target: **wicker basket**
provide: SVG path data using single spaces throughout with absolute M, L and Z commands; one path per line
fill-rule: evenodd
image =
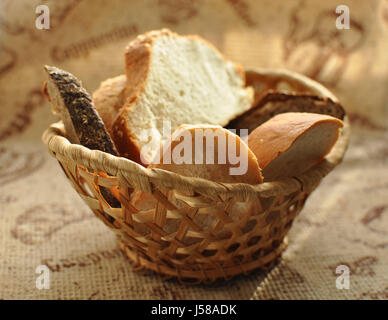
M 205 179 L 185 177 L 159 169 L 147 169 L 129 160 L 98 151 L 92 151 L 82 146 L 70 143 L 64 136 L 64 129 L 61 122 L 52 125 L 43 133 L 43 140 L 52 156 L 56 158 L 75 189 L 96 215 L 117 234 L 120 247 L 132 262 L 136 270 L 148 269 L 165 276 L 196 282 L 206 282 L 221 278 L 227 278 L 259 268 L 263 269 L 270 268 L 285 249 L 287 245 L 286 235 L 294 219 L 303 207 L 308 196 L 318 185 L 323 177 L 329 173 L 342 159 L 346 150 L 350 134 L 348 120 L 345 115 L 342 134 L 329 155 L 320 163 L 300 176 L 257 185 L 216 183 Z M 294 91 L 311 93 L 337 100 L 329 91 L 319 84 L 301 75 L 286 70 L 257 70 L 247 72 L 247 81 L 255 88 L 256 96 L 260 96 L 262 90 L 286 86 Z M 129 204 L 129 195 L 135 188 L 151 194 L 158 202 L 152 213 L 141 211 Z M 112 208 L 105 200 L 100 191 L 100 186 L 108 187 L 121 203 L 121 208 Z M 206 227 L 197 222 L 210 214 L 215 223 Z M 170 235 L 163 226 L 172 221 L 179 226 Z M 245 211 L 233 219 L 228 213 L 238 210 L 243 205 Z

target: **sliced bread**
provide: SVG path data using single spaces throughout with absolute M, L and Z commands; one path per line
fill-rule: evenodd
M 211 125 L 201 124 L 199 125 L 182 125 L 177 128 L 168 141 L 166 141 L 149 166 L 151 168 L 158 168 L 177 173 L 184 176 L 204 178 L 215 182 L 232 183 L 239 183 L 257 184 L 262 182 L 261 170 L 258 164 L 256 157 L 246 144 L 235 134 L 217 125 Z
M 67 136 L 72 143 L 80 144 L 92 150 L 98 150 L 109 153 L 113 155 L 119 155 L 112 140 L 104 125 L 104 124 L 96 109 L 88 92 L 83 87 L 80 81 L 73 75 L 65 71 L 55 67 L 45 66 L 45 70 L 47 74 L 47 82 L 44 88 L 45 95 L 48 97 L 52 105 L 53 112 L 60 116 L 65 126 Z
M 169 138 L 163 135 L 163 124 L 166 120 L 171 122 L 171 130 L 175 130 L 180 124 L 193 124 L 206 123 L 224 126 L 232 119 L 249 109 L 253 101 L 253 89 L 245 87 L 244 73 L 242 67 L 225 59 L 215 47 L 198 36 L 181 36 L 168 30 L 164 29 L 147 33 L 138 37 L 126 47 L 126 71 L 127 81 L 125 93 L 125 103 L 118 115 L 113 125 L 112 134 L 116 145 L 121 155 L 137 162 L 147 165 L 154 156 L 151 149 L 143 154 L 139 153 L 143 145 L 148 143 L 151 138 L 162 143 Z
M 240 129 L 248 129 L 249 134 L 258 126 L 276 115 L 276 114 L 286 112 L 305 112 L 312 113 L 327 114 L 342 120 L 345 115 L 345 111 L 339 103 L 335 102 L 329 98 L 324 98 L 313 95 L 301 93 L 286 93 L 274 91 L 268 91 L 264 93 L 253 107 L 238 117 L 232 120 L 227 126 L 227 128 Z
M 258 159 L 259 165 L 262 170 L 265 182 L 272 181 L 278 179 L 297 175 L 306 171 L 322 160 L 329 152 L 338 138 L 343 122 L 338 119 L 328 115 L 309 113 L 289 112 L 279 114 L 264 123 L 251 132 L 248 137 L 248 143 L 249 147 Z
M 222 183 L 240 183 L 257 184 L 263 181 L 260 168 L 255 156 L 245 143 L 236 135 L 220 126 L 210 125 L 181 125 L 165 143 L 161 150 L 155 157 L 149 167 L 163 169 L 186 176 L 203 178 Z M 131 205 L 140 211 L 142 216 L 149 221 L 153 221 L 157 201 L 152 195 L 135 189 L 130 197 Z M 200 210 L 192 220 L 202 229 L 207 229 L 213 227 L 217 220 L 217 216 Z M 228 210 L 229 216 L 234 222 L 253 210 L 252 203 L 237 203 Z M 170 234 L 178 230 L 180 223 L 179 219 L 170 219 L 165 222 L 164 230 Z M 135 230 L 142 235 L 150 231 L 142 225 L 134 223 Z M 182 207 L 182 201 L 177 201 L 175 193 L 169 198 L 177 208 Z M 191 244 L 195 242 L 194 238 L 185 238 L 182 242 L 186 244 Z M 225 232 L 217 236 L 225 237 Z M 237 166 L 242 169 L 233 171 Z M 236 161 L 236 155 L 241 161 Z
M 123 105 L 124 101 L 124 91 L 126 87 L 126 75 L 121 75 L 116 77 L 107 79 L 101 83 L 99 88 L 92 94 L 93 101 L 98 112 L 104 122 L 104 123 L 107 130 L 111 135 L 113 123 L 120 110 Z
M 116 148 L 97 111 L 88 92 L 84 89 L 80 81 L 73 75 L 65 71 L 55 67 L 45 66 L 45 70 L 47 74 L 47 81 L 44 86 L 43 92 L 52 104 L 53 112 L 59 115 L 63 121 L 68 139 L 73 143 L 82 145 L 92 150 L 98 150 L 109 153 L 113 155 L 118 155 Z M 120 207 L 120 203 L 112 193 L 106 187 L 100 187 L 101 193 L 106 201 L 113 207 Z

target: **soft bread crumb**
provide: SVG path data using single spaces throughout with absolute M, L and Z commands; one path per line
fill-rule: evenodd
M 129 158 L 145 165 L 152 159 L 153 155 L 151 148 L 143 155 L 144 161 L 141 161 L 140 152 L 143 146 L 148 143 L 147 132 L 152 133 L 159 144 L 165 142 L 169 136 L 163 135 L 163 124 L 165 120 L 171 121 L 171 131 L 175 130 L 181 124 L 193 124 L 206 123 L 224 126 L 232 119 L 249 109 L 253 101 L 253 89 L 245 87 L 245 80 L 242 68 L 227 60 L 210 44 L 198 36 L 182 36 L 165 29 L 160 31 L 154 31 L 140 36 L 128 45 L 126 55 L 126 65 L 127 87 L 125 91 L 126 103 L 120 112 L 113 125 L 113 138 L 121 154 L 130 153 Z M 125 132 L 124 136 L 119 134 L 120 130 Z

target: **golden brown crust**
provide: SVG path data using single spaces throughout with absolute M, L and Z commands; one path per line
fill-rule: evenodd
M 141 162 L 140 149 L 126 124 L 126 119 L 127 111 L 140 95 L 143 90 L 149 73 L 151 50 L 151 44 L 154 39 L 167 31 L 159 30 L 161 31 L 152 31 L 142 35 L 139 35 L 137 38 L 130 42 L 126 49 L 125 57 L 126 69 L 126 87 L 124 90 L 123 95 L 124 105 L 114 120 L 112 126 L 112 138 L 120 155 L 145 166 L 147 165 Z
M 149 73 L 151 50 L 152 44 L 155 39 L 163 35 L 174 36 L 180 36 L 168 29 L 162 29 L 160 30 L 155 30 L 147 32 L 138 36 L 128 44 L 125 50 L 125 61 L 127 81 L 126 89 L 124 94 L 127 101 L 134 102 L 141 93 L 143 89 Z
M 126 120 L 129 110 L 137 99 L 143 92 L 150 70 L 152 44 L 155 39 L 161 36 L 169 36 L 179 38 L 187 38 L 200 41 L 211 47 L 227 62 L 225 58 L 214 45 L 197 35 L 189 35 L 181 36 L 167 29 L 160 29 L 162 30 L 151 31 L 139 36 L 128 44 L 125 55 L 126 71 L 127 83 L 123 94 L 124 98 L 124 106 L 118 114 L 113 123 L 111 134 L 120 155 L 136 162 L 146 165 L 140 161 L 140 152 L 139 147 L 131 134 L 130 128 L 127 128 Z M 241 76 L 244 82 L 244 72 L 242 66 L 234 64 L 237 71 Z
M 108 132 L 112 135 L 112 127 L 115 119 L 123 106 L 124 102 L 124 92 L 126 84 L 126 75 L 121 75 L 116 77 L 112 78 L 106 80 L 101 83 L 99 88 L 93 93 L 92 99 L 95 105 L 97 110 L 103 121 Z
M 141 162 L 140 151 L 139 146 L 135 143 L 135 139 L 131 136 L 130 132 L 127 128 L 125 118 L 119 114 L 114 123 L 112 129 L 112 138 L 120 155 L 121 156 L 143 165 L 143 166 L 147 166 L 147 164 Z
M 193 176 L 210 180 L 222 183 L 241 183 L 258 184 L 263 182 L 263 178 L 256 157 L 246 144 L 231 132 L 219 126 L 201 125 L 181 125 L 174 133 L 163 149 L 165 151 L 159 159 L 158 154 L 153 160 L 149 167 L 161 169 L 173 172 L 186 176 Z M 234 167 L 230 162 L 230 157 L 226 156 L 226 164 L 217 163 L 218 155 L 218 138 L 214 139 L 214 156 L 215 164 L 175 164 L 173 157 L 171 164 L 164 163 L 166 159 L 166 155 L 173 154 L 173 150 L 180 144 L 182 146 L 182 140 L 173 140 L 185 132 L 189 132 L 192 139 L 188 145 L 192 147 L 195 145 L 196 129 L 209 129 L 215 132 L 216 130 L 227 137 L 236 137 L 236 149 L 244 151 L 248 151 L 247 172 L 240 175 L 230 175 L 229 168 Z M 157 202 L 156 198 L 152 195 L 136 189 L 131 195 L 130 202 L 137 210 L 142 211 L 142 215 L 152 218 L 155 213 Z M 202 228 L 208 228 L 214 224 L 215 220 L 214 216 L 208 215 L 199 215 L 193 218 L 194 222 Z M 250 204 L 241 204 L 237 211 L 234 206 L 229 209 L 229 216 L 236 220 L 250 210 Z M 179 220 L 172 219 L 165 223 L 164 230 L 169 233 L 176 232 L 179 226 Z M 135 223 L 134 227 L 136 231 L 143 235 L 147 235 L 147 229 Z M 185 244 L 191 244 L 192 239 L 186 238 L 182 240 Z M 205 138 L 203 148 L 204 152 L 203 159 L 206 159 Z M 195 157 L 195 147 L 191 154 L 193 162 Z M 174 200 L 174 205 L 179 206 L 180 201 Z M 218 233 L 217 236 L 221 238 L 226 233 Z M 240 144 L 244 144 L 243 148 L 240 149 Z M 231 140 L 226 139 L 227 143 Z M 218 135 L 213 136 L 218 137 Z
M 201 125 L 191 126 L 181 125 L 174 133 L 172 137 L 188 132 L 192 138 L 189 145 L 192 149 L 192 164 L 175 164 L 172 158 L 170 164 L 165 161 L 166 155 L 169 157 L 173 154 L 175 148 L 183 143 L 183 135 L 181 140 L 169 139 L 163 149 L 165 152 L 161 157 L 153 160 L 154 163 L 158 160 L 157 164 L 150 164 L 150 168 L 158 168 L 187 176 L 193 176 L 207 179 L 218 182 L 229 183 L 241 183 L 258 184 L 263 182 L 263 178 L 261 174 L 261 170 L 255 155 L 241 139 L 236 135 L 221 127 L 215 126 Z M 199 152 L 194 148 L 197 130 L 211 130 L 215 135 L 213 148 L 214 164 L 205 164 L 207 147 L 206 149 L 207 138 L 203 137 L 203 164 L 195 164 L 195 152 Z M 229 141 L 235 137 L 235 148 L 243 152 L 247 152 L 247 168 L 246 172 L 240 175 L 230 175 L 230 168 L 242 165 L 242 163 L 232 164 Z M 224 135 L 226 139 L 226 146 L 227 150 L 224 150 L 226 157 L 226 164 L 216 163 L 219 159 L 218 148 L 218 137 L 216 134 Z
M 151 48 L 149 44 L 145 43 L 139 43 L 135 40 L 132 44 L 127 47 L 127 51 L 125 56 L 126 64 L 126 71 L 127 81 L 126 88 L 124 93 L 125 99 L 134 102 L 136 97 L 139 96 L 144 88 L 149 72 L 151 52 Z
M 41 90 L 44 97 L 50 102 L 51 102 L 50 96 L 49 96 L 47 88 L 47 81 L 44 81 L 42 88 L 42 90 Z
M 281 154 L 290 148 L 297 139 L 306 132 L 315 126 L 322 123 L 330 123 L 337 124 L 339 129 L 343 126 L 343 122 L 336 118 L 326 115 L 307 113 L 284 113 L 276 116 L 255 129 L 248 137 L 248 143 L 249 147 L 257 157 L 261 169 L 265 168 L 276 158 Z M 329 148 L 325 154 L 331 149 Z

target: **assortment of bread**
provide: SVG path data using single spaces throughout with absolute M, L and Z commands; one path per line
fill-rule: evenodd
M 198 177 L 222 183 L 239 183 L 256 184 L 301 174 L 323 160 L 337 140 L 343 123 L 344 111 L 340 105 L 329 98 L 318 97 L 309 92 L 301 93 L 266 89 L 259 95 L 254 95 L 254 90 L 245 80 L 245 74 L 242 67 L 228 60 L 212 45 L 198 36 L 182 36 L 164 29 L 140 35 L 127 46 L 125 53 L 125 74 L 104 81 L 91 98 L 75 77 L 66 72 L 53 67 L 45 67 L 49 78 L 43 90 L 64 122 L 68 139 L 74 143 L 127 158 L 149 168 L 156 168 L 171 171 L 184 176 Z M 153 206 L 147 197 L 136 191 L 131 195 L 133 204 L 142 207 Z M 232 129 L 244 129 L 249 136 L 241 139 Z M 295 105 L 302 106 L 303 112 L 292 112 Z M 237 170 L 242 160 L 246 162 L 243 170 Z M 202 131 L 212 133 L 207 141 Z M 315 113 L 320 108 L 327 115 Z M 264 122 L 257 122 L 258 114 Z

